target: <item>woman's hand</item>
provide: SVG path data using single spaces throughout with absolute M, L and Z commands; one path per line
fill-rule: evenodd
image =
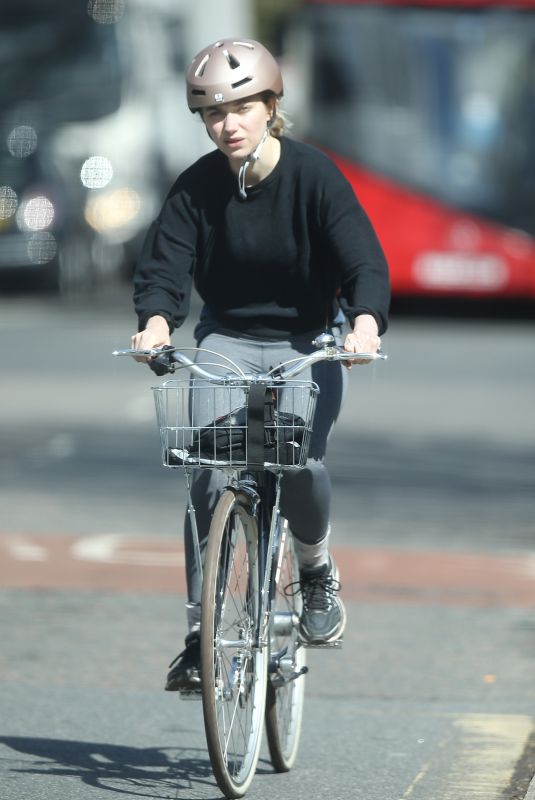
M 378 334 L 378 328 L 376 320 L 372 315 L 363 314 L 356 317 L 353 331 L 346 336 L 344 343 L 344 349 L 348 352 L 357 354 L 360 353 L 376 353 L 379 349 L 381 344 L 381 340 Z M 362 364 L 369 363 L 370 359 L 363 359 L 355 358 L 354 360 L 342 362 L 349 368 L 355 363 Z
M 150 317 L 144 330 L 139 332 L 132 337 L 132 349 L 147 350 L 155 348 L 160 348 L 171 343 L 170 336 L 169 326 L 166 319 L 159 315 Z M 135 357 L 137 362 L 147 363 L 151 359 L 145 356 Z

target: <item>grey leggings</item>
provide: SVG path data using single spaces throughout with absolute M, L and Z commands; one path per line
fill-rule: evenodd
M 320 393 L 317 402 L 307 465 L 302 469 L 285 473 L 281 483 L 281 512 L 288 520 L 295 537 L 304 543 L 314 544 L 325 537 L 329 523 L 331 490 L 329 474 L 324 463 L 327 441 L 340 411 L 347 379 L 344 367 L 338 362 L 319 362 L 301 373 L 299 379 L 315 381 L 319 385 Z M 309 353 L 315 349 L 311 343 L 312 335 L 295 337 L 288 341 L 266 342 L 213 333 L 203 340 L 200 347 L 219 353 L 231 359 L 247 372 L 264 372 L 284 361 Z M 195 508 L 199 539 L 203 559 L 212 513 L 228 477 L 218 469 L 194 470 L 191 489 L 192 500 Z M 201 586 L 195 560 L 190 519 L 186 513 L 185 532 L 186 573 L 188 588 L 188 602 L 193 605 L 200 602 Z M 197 420 L 204 419 L 206 423 L 213 419 L 214 409 L 196 408 L 195 413 Z M 197 354 L 196 361 L 215 362 L 215 357 Z M 341 337 L 339 328 L 332 330 L 339 344 Z M 209 371 L 218 372 L 211 365 Z

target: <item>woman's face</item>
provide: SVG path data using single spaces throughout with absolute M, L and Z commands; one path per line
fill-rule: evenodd
M 272 116 L 272 109 L 256 96 L 207 108 L 203 112 L 203 119 L 209 135 L 219 149 L 226 155 L 230 162 L 235 162 L 238 166 L 256 148 L 260 141 Z

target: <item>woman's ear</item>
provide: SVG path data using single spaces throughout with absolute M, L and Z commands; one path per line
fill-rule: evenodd
M 268 129 L 272 127 L 275 122 L 277 115 L 277 104 L 275 99 L 272 99 L 268 106 L 268 110 L 270 114 L 267 125 Z

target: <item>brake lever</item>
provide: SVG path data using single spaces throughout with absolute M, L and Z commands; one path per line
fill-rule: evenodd
M 170 360 L 170 351 L 174 351 L 176 349 L 171 345 L 164 345 L 161 351 L 160 355 L 154 357 L 148 362 L 150 370 L 160 377 L 166 374 L 174 372 L 176 367 Z

